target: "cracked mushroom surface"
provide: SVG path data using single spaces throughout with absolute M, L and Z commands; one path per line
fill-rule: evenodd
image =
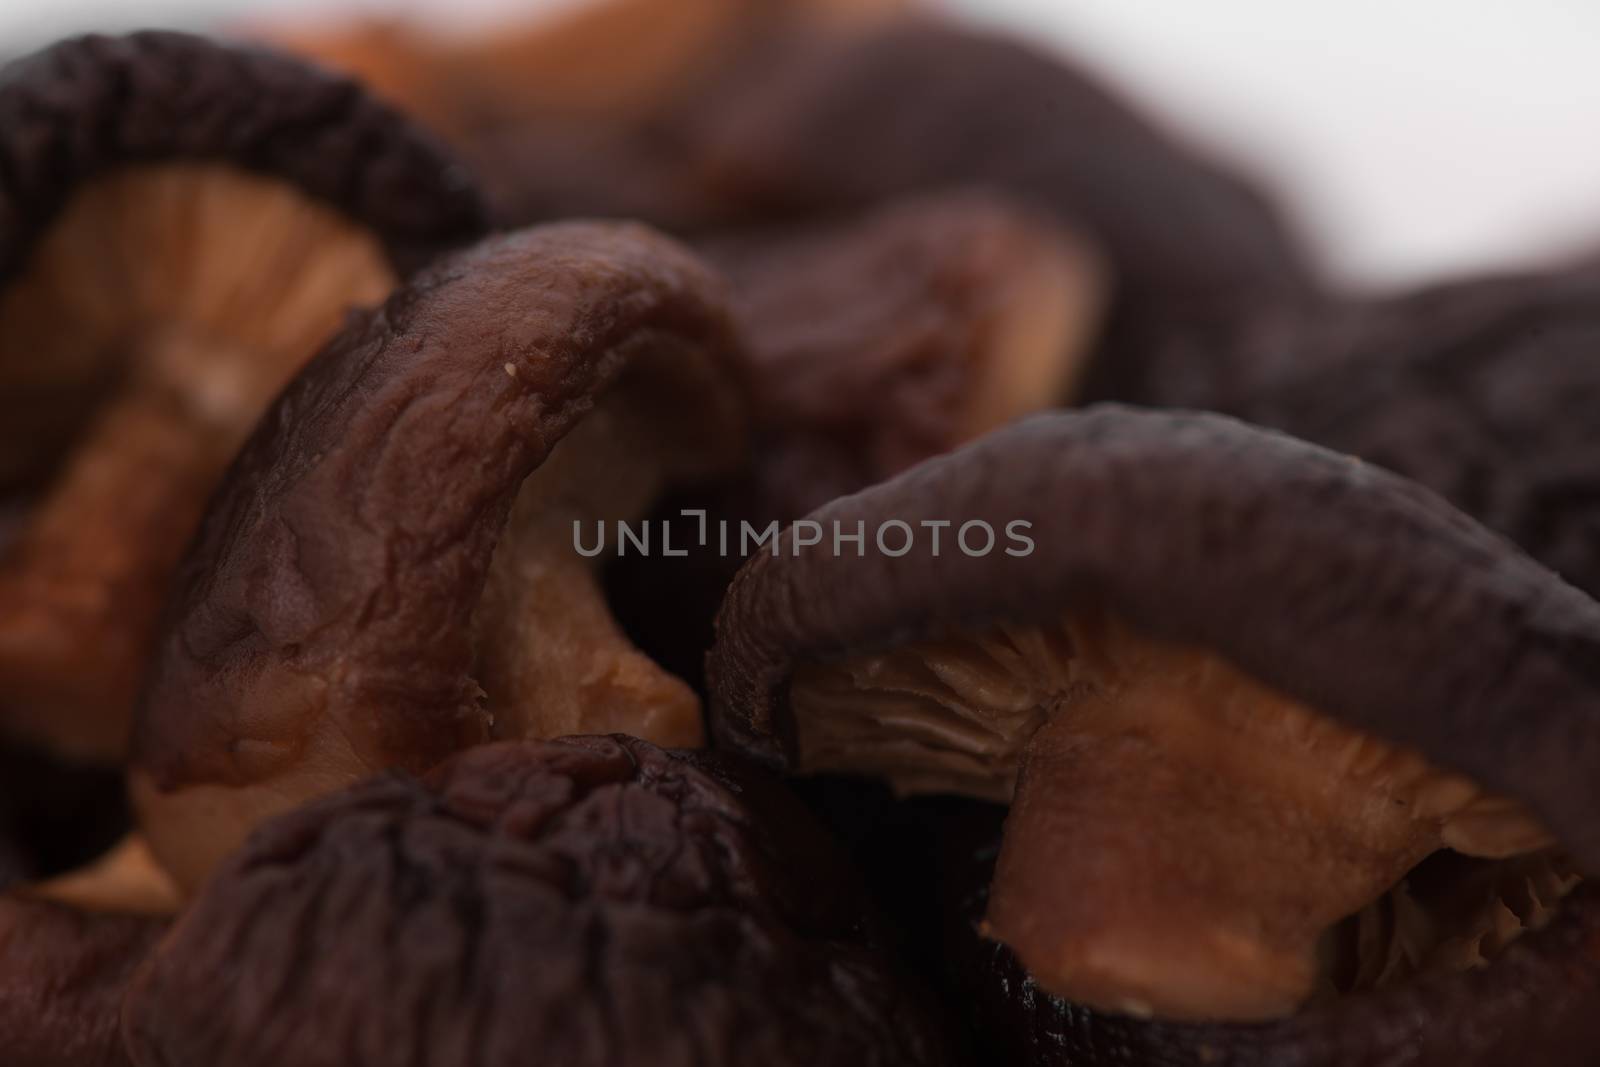
M 822 528 L 866 522 L 866 551 L 833 555 L 828 538 L 807 549 L 791 527 L 774 551 L 751 558 L 728 592 L 709 665 L 717 739 L 796 772 L 838 771 L 883 777 L 905 792 L 953 792 L 1011 803 L 984 929 L 1012 949 L 1042 989 L 1106 1012 L 1171 1019 L 1262 1020 L 1293 1014 L 1320 986 L 1325 937 L 1445 849 L 1492 862 L 1551 853 L 1588 875 L 1600 865 L 1600 606 L 1423 488 L 1346 457 L 1217 416 L 1104 407 L 1028 420 L 810 515 Z M 917 537 L 909 551 L 877 551 L 872 528 L 897 522 Z
M 0 484 L 31 496 L 5 540 L 0 568 L 0 728 L 79 759 L 114 760 L 124 751 L 132 705 L 168 578 L 220 473 L 267 403 L 352 307 L 381 301 L 400 277 L 482 231 L 484 211 L 460 168 L 430 138 L 348 82 L 283 57 L 171 32 L 71 39 L 9 65 L 0 77 L 0 297 Z
M 128 1046 L 137 1067 L 247 1067 L 292 1063 L 300 1067 L 378 1067 L 401 1062 L 486 1067 L 527 1063 L 697 1065 L 850 1063 L 874 1067 L 947 1063 L 939 1023 L 875 943 L 863 892 L 803 809 L 766 776 L 705 754 L 672 754 L 635 738 L 615 736 L 495 744 L 463 752 L 422 779 L 391 773 L 306 806 L 264 825 L 219 871 L 135 979 L 123 1016 Z
M 1363 458 L 1430 487 L 1592 595 L 1600 597 L 1600 419 L 1600 357 L 1600 269 L 1591 264 L 1576 269 L 1458 281 L 1307 321 L 1302 333 L 1278 344 L 1297 349 L 1301 357 L 1231 406 L 1232 413 Z
M 495 237 L 436 265 L 331 341 L 272 407 L 225 479 L 185 560 L 136 725 L 132 783 L 142 825 L 160 859 L 188 889 L 261 818 L 393 766 L 420 773 L 460 748 L 492 740 L 619 730 L 678 747 L 699 744 L 703 733 L 697 696 L 628 643 L 609 612 L 591 543 L 593 524 L 635 519 L 677 478 L 707 477 L 742 458 L 744 409 L 721 281 L 685 249 L 639 225 L 571 223 Z

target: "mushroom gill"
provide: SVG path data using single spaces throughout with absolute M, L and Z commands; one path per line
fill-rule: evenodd
M 23 274 L 0 295 L 0 376 L 5 380 L 5 409 L 23 414 L 0 424 L 0 467 L 10 476 L 37 480 L 49 466 L 58 467 L 0 557 L 0 677 L 8 729 L 78 757 L 114 758 L 125 745 L 128 717 L 168 578 L 216 480 L 266 404 L 351 306 L 375 303 L 393 287 L 395 278 L 377 238 L 285 183 L 219 165 L 184 163 L 122 169 L 85 184 L 34 252 Z
M 798 668 L 789 691 L 799 763 L 809 769 L 878 774 L 904 792 L 953 791 L 1012 803 L 984 930 L 1010 946 L 1044 988 L 1069 999 L 1124 1014 L 1182 1019 L 1265 1019 L 1289 1014 L 1330 983 L 1329 944 L 1343 920 L 1374 907 L 1440 850 L 1512 864 L 1543 856 L 1553 839 L 1527 811 L 1406 749 L 1352 729 L 1250 677 L 1215 653 L 1142 635 L 1101 614 L 1079 611 L 1055 625 L 999 627 Z M 1439 905 L 1431 915 L 1434 964 L 1446 966 L 1447 941 L 1475 938 L 1472 918 Z M 1372 974 L 1401 937 L 1379 934 L 1370 915 L 1365 947 L 1344 970 Z M 1472 940 L 1486 952 L 1501 948 L 1532 920 Z M 1548 904 L 1572 883 L 1545 879 L 1533 896 Z M 1414 912 L 1429 897 L 1407 896 Z

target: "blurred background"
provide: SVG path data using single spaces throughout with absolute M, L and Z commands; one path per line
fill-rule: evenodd
M 1193 137 L 1220 149 L 1274 185 L 1336 278 L 1356 286 L 1385 286 L 1486 267 L 1513 266 L 1600 244 L 1600 139 L 1591 135 L 1600 107 L 1600 4 L 1579 0 L 1350 0 L 1337 4 L 1285 4 L 1267 0 L 1211 0 L 1204 4 L 1139 0 L 942 0 L 940 7 L 1071 52 Z M 111 0 L 3 0 L 0 4 L 0 48 L 9 54 L 85 29 L 121 30 L 138 26 L 227 27 L 258 21 L 327 21 L 359 13 L 393 16 L 461 29 L 555 13 L 582 0 L 159 0 L 132 4 Z

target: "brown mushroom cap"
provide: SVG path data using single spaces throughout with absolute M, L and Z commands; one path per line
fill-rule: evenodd
M 381 1067 L 404 1062 L 501 1067 L 539 1061 L 573 1067 L 856 1064 L 901 1067 L 948 1062 L 939 1027 L 881 949 L 859 884 L 803 810 L 777 783 L 737 763 L 700 753 L 670 753 L 633 738 L 613 736 L 485 745 L 451 759 L 423 779 L 387 774 L 281 816 L 262 828 L 220 868 L 135 980 L 123 1013 L 129 1048 L 140 1067 L 257 1067 Z
M 168 575 L 216 478 L 266 403 L 352 306 L 377 302 L 402 275 L 482 231 L 485 212 L 463 173 L 432 140 L 348 82 L 282 57 L 169 32 L 72 39 L 8 66 L 0 83 L 0 308 L 0 484 L 50 482 L 0 559 L 0 678 L 5 728 L 78 756 L 113 759 L 125 745 L 128 715 Z
M 154 946 L 165 928 L 165 920 L 143 915 L 90 912 L 17 893 L 0 896 L 0 1044 L 6 1064 L 16 1067 L 121 1067 L 129 1062 L 122 1045 L 120 1022 L 123 994 L 137 967 Z
M 1600 263 L 1578 268 L 1450 281 L 1392 298 L 1335 310 L 1308 320 L 1277 345 L 1297 356 L 1230 407 L 1230 413 L 1357 456 L 1426 485 L 1593 596 L 1600 596 L 1600 418 L 1600 277 Z
M 573 542 L 577 523 L 637 517 L 674 478 L 704 476 L 741 459 L 742 404 L 730 373 L 732 336 L 718 279 L 679 246 L 637 225 L 566 224 L 495 238 L 439 264 L 333 340 L 272 408 L 228 475 L 185 562 L 136 727 L 133 785 L 143 824 L 158 857 L 189 888 L 262 817 L 390 766 L 421 772 L 461 747 L 492 739 L 618 729 L 675 744 L 697 744 L 701 730 L 697 698 L 627 643 L 609 616 L 594 570 Z
M 1181 1016 L 1270 1016 L 1292 1009 L 1309 992 L 1321 930 L 1377 897 L 1427 854 L 1442 847 L 1503 857 L 1548 845 L 1548 826 L 1589 874 L 1600 869 L 1600 607 L 1421 488 L 1347 458 L 1219 417 L 1107 408 L 1030 420 L 812 514 L 823 529 L 867 523 L 868 551 L 833 556 L 829 542 L 798 552 L 792 527 L 775 553 L 754 556 L 729 590 L 708 668 L 714 692 L 713 729 L 721 740 L 792 769 L 876 772 L 908 790 L 950 790 L 1014 801 L 988 918 L 1046 988 L 1114 1010 Z M 1022 520 L 1033 550 L 968 554 L 955 540 L 963 523 L 981 520 L 998 532 Z M 873 550 L 872 529 L 903 522 L 921 538 L 901 557 Z M 923 522 L 952 522 L 936 557 Z
M 763 517 L 792 519 L 833 498 L 866 486 L 1028 414 L 1056 405 L 1072 394 L 1097 331 L 1107 283 L 1098 254 L 1065 227 L 1006 198 L 973 190 L 909 197 L 848 220 L 729 236 L 700 247 L 729 277 L 733 312 L 745 339 L 759 425 L 766 444 L 757 447 Z

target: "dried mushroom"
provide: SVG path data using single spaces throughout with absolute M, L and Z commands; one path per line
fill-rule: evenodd
M 526 1063 L 696 1065 L 845 1063 L 882 1066 L 945 1063 L 936 1022 L 874 944 L 859 887 L 797 805 L 762 777 L 707 757 L 670 754 L 636 739 L 618 736 L 496 744 L 461 754 L 422 780 L 389 774 L 264 825 L 219 871 L 136 978 L 123 1015 L 129 1048 L 138 1067 L 385 1066 L 403 1062 L 485 1067 Z
M 1600 412 L 1600 270 L 1593 268 L 1450 283 L 1312 320 L 1275 344 L 1297 353 L 1289 368 L 1267 378 L 1233 407 L 1252 420 L 1363 458 L 1430 487 L 1592 595 L 1600 596 Z
M 748 352 L 757 424 L 764 442 L 757 447 L 764 515 L 787 520 L 1054 403 L 1074 392 L 1095 336 L 1106 285 L 1096 253 L 1049 219 L 993 195 L 971 192 L 908 198 L 847 221 L 724 238 L 701 248 L 730 277 L 731 304 Z
M 615 730 L 682 747 L 701 741 L 699 698 L 628 643 L 609 614 L 585 526 L 637 517 L 674 480 L 708 476 L 742 459 L 743 412 L 721 282 L 689 252 L 641 226 L 573 223 L 494 238 L 438 264 L 332 340 L 274 405 L 233 466 L 180 570 L 167 626 L 137 718 L 132 784 L 143 827 L 162 862 L 189 888 L 261 818 L 393 766 L 420 773 L 460 748 L 489 740 Z
M 865 24 L 905 5 L 901 0 L 708 0 L 590 0 L 575 7 L 476 32 L 372 20 L 319 25 L 287 24 L 266 33 L 292 50 L 353 74 L 448 138 L 475 167 L 504 217 L 520 223 L 596 215 L 641 218 L 660 223 L 703 217 L 710 209 L 695 192 L 668 177 L 677 168 L 649 128 L 664 102 L 678 100 L 695 89 L 731 55 L 737 55 L 791 23 L 839 28 Z
M 0 1044 L 7 1067 L 122 1067 L 128 1063 L 120 1032 L 121 1002 L 134 970 L 152 949 L 165 928 L 164 920 L 147 915 L 90 912 L 17 893 L 0 896 Z
M 1600 867 L 1600 606 L 1425 490 L 1354 460 L 1219 417 L 1106 408 L 1029 420 L 811 514 L 823 536 L 802 541 L 798 526 L 746 565 L 728 593 L 709 663 L 719 740 L 798 772 L 838 771 L 883 777 L 905 792 L 953 792 L 1011 803 L 985 922 L 1045 990 L 1107 1012 L 1172 1019 L 1270 1020 L 1301 1008 L 1325 980 L 1323 949 L 1342 921 L 1383 898 L 1441 849 L 1496 862 L 1546 854 L 1588 875 Z M 839 551 L 832 530 L 867 533 Z
M 1263 193 L 1160 128 L 1110 90 L 1063 60 L 1010 40 L 962 28 L 882 2 L 723 4 L 710 0 L 656 6 L 642 28 L 593 46 L 603 27 L 639 0 L 613 0 L 573 23 L 588 29 L 561 36 L 551 26 L 537 51 L 560 49 L 560 63 L 531 62 L 538 33 L 503 47 L 510 63 L 469 47 L 465 73 L 416 77 L 437 62 L 395 59 L 383 48 L 354 50 L 352 65 L 399 69 L 423 108 L 442 108 L 502 216 L 517 225 L 573 216 L 631 217 L 694 235 L 778 222 L 803 222 L 864 209 L 910 194 L 977 185 L 1019 198 L 1088 236 L 1109 262 L 1116 298 L 1085 387 L 1091 396 L 1203 406 L 1257 372 L 1231 340 L 1262 317 L 1293 319 L 1320 299 L 1315 273 L 1284 220 Z M 638 48 L 672 63 L 639 63 L 642 76 L 606 77 Z M 546 69 L 577 71 L 563 93 Z M 476 107 L 461 103 L 462 85 L 478 85 Z
M 1317 286 L 1305 258 L 1279 214 L 1260 192 L 1177 141 L 1104 87 L 1059 59 L 1010 40 L 922 18 L 900 18 L 858 32 L 786 34 L 729 62 L 727 75 L 660 119 L 652 137 L 687 176 L 667 175 L 697 191 L 729 221 L 815 215 L 954 184 L 987 186 L 1022 199 L 1080 229 L 1106 254 L 1116 286 L 1112 313 L 1087 387 L 1092 395 L 1201 406 L 1254 368 L 1233 363 L 1234 347 L 1223 342 L 1267 309 L 1310 307 Z
M 1100 320 L 1106 285 L 1098 255 L 1051 219 L 991 193 L 956 191 L 912 197 L 849 218 L 730 234 L 700 242 L 697 249 L 725 273 L 752 395 L 754 433 L 748 470 L 664 500 L 654 520 L 677 530 L 686 559 L 636 555 L 617 558 L 607 572 L 614 588 L 650 588 L 651 597 L 615 597 L 619 618 L 640 645 L 681 676 L 698 682 L 719 598 L 749 545 L 745 532 L 773 529 L 838 496 L 855 491 L 1074 393 Z M 695 510 L 704 511 L 704 537 L 696 537 Z
M 400 275 L 481 231 L 483 212 L 462 173 L 428 138 L 347 82 L 285 58 L 168 32 L 73 39 L 11 64 L 0 79 L 0 315 L 0 485 L 32 485 L 38 491 L 0 558 L 0 728 L 74 756 L 112 760 L 124 750 L 133 700 L 170 573 L 221 470 L 267 403 L 351 307 L 381 300 Z

